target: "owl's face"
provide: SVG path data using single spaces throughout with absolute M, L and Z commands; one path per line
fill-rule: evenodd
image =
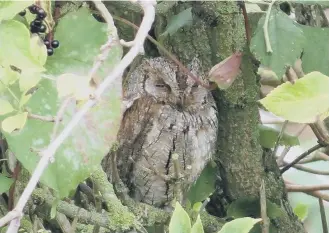
M 155 58 L 153 59 L 145 60 L 144 71 L 142 83 L 143 94 L 147 94 L 155 99 L 157 103 L 170 105 L 176 109 L 184 111 L 185 110 L 190 110 L 193 108 L 199 108 L 207 103 L 209 92 L 204 87 L 200 86 L 191 78 L 179 71 L 176 65 L 163 58 Z M 195 75 L 201 75 L 197 73 L 199 66 L 196 58 L 189 67 Z

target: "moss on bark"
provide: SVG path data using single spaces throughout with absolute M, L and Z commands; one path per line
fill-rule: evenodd
M 162 42 L 168 48 L 186 65 L 195 56 L 200 58 L 203 64 L 203 68 L 207 70 L 236 51 L 243 51 L 243 57 L 241 67 L 241 74 L 232 86 L 226 91 L 215 90 L 214 94 L 218 108 L 219 129 L 218 134 L 218 148 L 217 153 L 214 157 L 220 171 L 222 178 L 220 185 L 224 185 L 224 191 L 227 198 L 232 201 L 244 197 L 259 197 L 259 188 L 262 180 L 265 179 L 267 199 L 276 204 L 282 209 L 282 215 L 275 220 L 279 222 L 277 228 L 278 232 L 305 232 L 301 224 L 293 213 L 288 202 L 283 181 L 278 169 L 275 159 L 264 153 L 259 143 L 258 125 L 259 121 L 259 115 L 257 103 L 259 96 L 259 87 L 257 78 L 255 74 L 255 67 L 252 62 L 251 56 L 245 37 L 244 20 L 240 9 L 236 2 L 221 2 L 192 2 L 180 5 L 165 16 L 161 17 L 156 29 L 158 35 L 162 32 L 172 16 L 183 8 L 192 7 L 193 17 L 193 25 L 182 28 L 172 36 L 162 38 Z

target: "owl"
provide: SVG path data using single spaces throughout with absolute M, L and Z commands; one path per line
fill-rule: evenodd
M 215 102 L 209 90 L 197 84 L 193 79 L 182 73 L 174 63 L 162 57 L 144 59 L 138 67 L 126 77 L 124 85 L 124 101 L 126 105 L 118 135 L 118 148 L 112 153 L 116 153 L 116 165 L 120 178 L 129 190 L 129 195 L 136 200 L 161 208 L 170 206 L 175 197 L 175 191 L 178 183 L 185 197 L 189 187 L 193 184 L 214 153 L 217 133 L 217 111 Z M 204 83 L 208 83 L 200 72 L 200 66 L 198 59 L 194 59 L 189 66 L 192 73 L 200 77 Z M 172 162 L 178 154 L 176 163 Z M 181 178 L 177 180 L 178 172 Z M 174 169 L 178 167 L 179 172 Z

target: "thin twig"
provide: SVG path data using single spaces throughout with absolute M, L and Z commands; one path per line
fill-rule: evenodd
M 329 195 L 324 193 L 320 191 L 312 191 L 308 192 L 303 192 L 311 196 L 318 198 L 320 198 L 328 202 L 329 202 Z
M 296 165 L 293 166 L 295 169 L 306 172 L 319 175 L 324 175 L 328 176 L 329 175 L 329 171 L 322 171 L 315 169 L 310 168 L 305 166 L 296 164 Z
M 304 164 L 313 162 L 318 161 L 328 161 L 329 163 L 329 155 L 326 154 L 320 151 L 319 151 L 312 156 L 310 156 L 300 161 L 298 164 Z
M 198 212 L 198 214 L 202 214 L 201 213 L 205 208 L 210 201 L 210 198 L 207 198 L 202 204 Z
M 190 72 L 188 68 L 187 68 L 171 53 L 163 46 L 153 38 L 152 37 L 148 35 L 147 38 L 148 39 L 155 45 L 157 46 L 160 51 L 161 51 L 177 64 L 180 69 L 191 78 L 199 85 L 207 89 L 211 89 L 215 88 L 216 84 L 215 86 L 211 85 L 209 85 L 201 81 L 201 79 L 196 76 L 191 72 Z M 122 22 L 133 27 L 133 28 L 137 30 L 140 28 L 128 20 L 127 20 L 117 16 L 113 16 L 114 19 Z
M 49 122 L 54 122 L 58 119 L 56 117 L 48 116 L 43 116 L 30 113 L 28 113 L 28 117 L 30 118 L 39 120 Z M 59 117 L 58 121 L 62 120 Z
M 115 68 L 98 87 L 95 92 L 95 98 L 89 99 L 73 117 L 65 128 L 55 140 L 51 142 L 49 146 L 42 152 L 42 156 L 28 183 L 17 204 L 13 211 L 18 212 L 20 217 L 14 219 L 10 224 L 7 230 L 7 233 L 17 233 L 18 228 L 23 209 L 31 195 L 44 171 L 57 150 L 61 145 L 70 135 L 73 129 L 78 125 L 80 121 L 86 114 L 97 102 L 102 93 L 113 83 L 115 79 L 121 75 L 139 53 L 140 49 L 144 44 L 145 39 L 155 19 L 155 11 L 154 6 L 157 2 L 149 0 L 150 1 L 143 1 L 139 2 L 144 11 L 144 16 L 140 28 L 137 32 L 134 45 Z
M 287 146 L 289 147 L 285 147 L 281 154 L 277 159 L 277 162 L 278 166 L 284 166 L 285 164 L 284 159 L 286 155 L 287 155 L 291 148 L 291 146 Z M 308 124 L 304 124 L 302 128 L 294 135 L 297 137 L 299 137 L 304 130 L 306 129 L 307 125 Z
M 110 49 L 113 45 L 116 40 L 118 44 L 117 37 L 117 30 L 114 24 L 113 19 L 111 15 L 104 4 L 99 0 L 93 0 L 95 6 L 101 14 L 107 24 L 108 28 L 108 39 L 106 43 L 101 48 L 101 54 L 98 55 L 96 60 L 95 61 L 93 66 L 88 75 L 89 80 L 93 80 L 97 85 L 97 81 L 95 80 L 95 76 L 97 72 L 101 66 L 108 56 L 110 51 Z
M 246 8 L 245 3 L 244 1 L 239 1 L 240 8 L 242 9 L 242 13 L 244 18 L 245 28 L 246 37 L 247 41 L 247 45 L 250 46 L 251 36 L 251 29 L 248 16 Z
M 329 190 L 329 185 L 325 184 L 326 185 L 304 185 L 290 184 L 286 184 L 286 188 L 288 192 L 305 192 L 316 191 L 325 190 Z
M 283 124 L 279 134 L 277 140 L 275 144 L 275 146 L 272 152 L 272 157 L 276 157 L 275 156 L 277 152 L 278 146 L 279 148 L 280 142 L 281 140 L 287 125 L 289 121 L 285 120 Z
M 318 198 L 320 198 L 328 202 L 329 202 L 329 195 L 320 191 L 300 191 L 311 196 Z M 286 180 L 284 180 L 285 184 L 288 185 L 295 185 L 295 184 L 290 182 Z
M 324 206 L 323 201 L 320 197 L 318 200 L 319 201 L 319 205 L 321 218 L 323 233 L 328 233 L 328 227 L 326 219 L 326 215 Z
M 270 14 L 271 13 L 271 9 L 275 1 L 276 0 L 272 0 L 272 1 L 268 6 L 267 13 L 266 11 L 266 16 L 263 28 L 265 41 L 266 46 L 266 50 L 268 53 L 272 53 L 273 52 L 270 41 L 269 36 L 268 30 Z
M 260 200 L 261 216 L 263 224 L 262 225 L 262 233 L 269 233 L 269 227 L 270 225 L 269 220 L 267 215 L 267 211 L 266 198 L 265 183 L 263 179 L 261 184 L 260 191 Z
M 280 172 L 282 173 L 280 174 L 282 174 L 297 163 L 308 155 L 317 150 L 323 147 L 323 145 L 322 144 L 318 144 L 314 146 L 305 152 L 303 153 L 290 163 L 283 168 L 282 168 Z
M 284 159 L 286 155 L 287 155 L 291 148 L 291 146 L 288 146 L 284 148 L 280 156 L 279 155 L 276 161 L 279 167 L 281 167 L 285 165 Z

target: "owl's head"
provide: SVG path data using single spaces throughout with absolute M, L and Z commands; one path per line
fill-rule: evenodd
M 140 96 L 146 95 L 152 97 L 157 103 L 170 105 L 179 110 L 188 110 L 192 108 L 199 108 L 207 104 L 209 96 L 209 91 L 203 87 L 199 85 L 191 78 L 179 71 L 178 66 L 165 58 L 160 57 L 156 58 L 148 59 L 143 60 L 142 64 L 133 72 L 129 78 L 128 83 L 130 83 L 128 89 L 138 91 Z M 194 59 L 188 67 L 194 75 L 198 76 L 202 79 L 205 77 L 199 72 L 200 66 L 198 59 Z M 201 81 L 205 82 L 207 81 L 203 80 Z

